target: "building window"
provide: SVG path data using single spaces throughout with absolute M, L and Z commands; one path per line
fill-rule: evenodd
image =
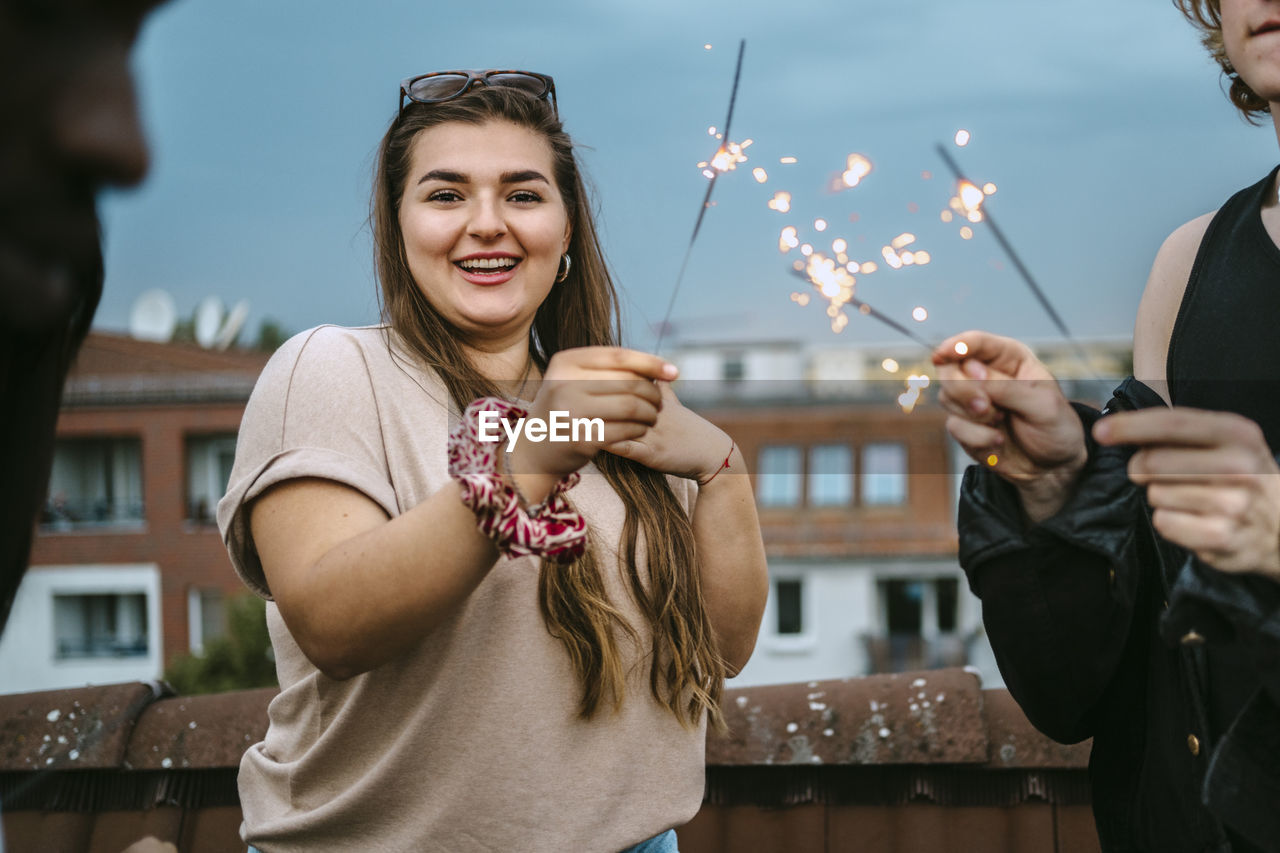
M 863 504 L 874 506 L 903 504 L 906 499 L 907 475 L 907 460 L 906 447 L 899 443 L 875 443 L 866 445 L 862 448 L 861 461 L 861 496 Z
M 844 445 L 818 445 L 811 448 L 809 452 L 808 501 L 811 506 L 848 506 L 852 501 L 852 454 L 849 447 Z
M 726 354 L 722 363 L 721 376 L 723 381 L 734 383 L 742 381 L 745 377 L 745 363 L 742 354 L 738 353 Z
M 193 521 L 211 523 L 215 522 L 216 506 L 226 491 L 235 457 L 236 438 L 234 434 L 188 437 L 186 445 L 187 471 L 187 502 L 186 517 Z
M 132 525 L 144 520 L 141 454 L 141 440 L 127 438 L 105 439 L 62 439 L 56 442 L 47 500 L 41 523 L 48 528 L 68 528 L 96 525 Z
M 774 585 L 776 609 L 776 634 L 781 635 L 797 635 L 803 633 L 804 627 L 802 593 L 803 589 L 802 581 L 797 579 L 777 580 Z
M 963 641 L 957 634 L 959 599 L 959 580 L 955 577 L 915 578 L 881 580 L 879 586 L 882 623 L 885 629 L 883 636 L 871 638 L 869 643 L 873 670 L 877 672 L 895 672 L 963 665 L 967 662 Z
M 204 654 L 205 644 L 226 634 L 226 614 L 224 596 L 220 590 L 199 589 L 191 586 L 188 591 L 189 651 L 194 655 Z
M 149 653 L 146 596 L 142 593 L 123 594 L 83 594 L 54 596 L 55 651 L 57 659 L 146 657 Z
M 759 458 L 757 484 L 758 500 L 761 506 L 774 507 L 799 505 L 801 490 L 801 470 L 802 458 L 800 448 L 795 446 L 768 446 L 761 449 Z

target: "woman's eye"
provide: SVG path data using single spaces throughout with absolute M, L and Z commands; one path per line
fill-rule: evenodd
M 535 192 L 528 190 L 520 190 L 512 194 L 510 198 L 513 202 L 522 203 L 534 203 L 542 201 L 542 197 Z
M 433 192 L 428 196 L 428 200 L 432 201 L 451 202 L 460 200 L 461 196 L 457 191 L 450 189 L 441 189 Z

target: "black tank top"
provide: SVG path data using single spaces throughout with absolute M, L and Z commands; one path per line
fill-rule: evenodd
M 1276 169 L 1264 180 L 1235 194 L 1219 210 L 1206 231 L 1193 266 L 1171 336 L 1166 366 L 1171 401 L 1176 405 L 1238 413 L 1259 423 L 1274 454 L 1280 447 L 1280 250 L 1262 225 L 1261 208 L 1265 196 L 1272 191 Z
M 1171 337 L 1166 367 L 1171 400 L 1175 405 L 1238 413 L 1260 424 L 1273 454 L 1280 452 L 1280 249 L 1265 230 L 1260 216 L 1263 200 L 1272 190 L 1276 168 L 1266 179 L 1233 195 L 1213 218 L 1198 250 Z M 1207 649 L 1209 723 L 1216 741 L 1259 685 L 1256 673 L 1233 649 L 1210 645 Z M 1236 840 L 1240 850 L 1252 849 Z

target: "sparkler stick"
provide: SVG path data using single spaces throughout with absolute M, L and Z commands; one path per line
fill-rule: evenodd
M 989 210 L 984 207 L 982 213 L 984 219 L 999 244 L 1039 303 L 1062 335 L 1072 346 L 1081 362 L 1094 377 L 1098 378 L 1092 367 L 1087 353 L 1070 331 L 1000 228 Z M 943 144 L 939 143 L 935 145 L 937 152 L 952 172 L 957 181 L 968 181 L 957 163 Z
M 688 243 L 664 317 L 659 328 L 657 341 L 654 348 L 654 354 L 659 353 L 691 254 L 711 199 L 715 184 L 721 171 L 713 170 Z M 730 144 L 729 132 L 737 94 L 745 47 L 745 39 L 740 39 L 739 47 L 726 120 L 721 131 L 724 147 Z
M 875 319 L 924 347 L 931 354 L 936 349 L 936 345 L 930 342 L 908 328 L 889 317 L 855 296 L 848 296 L 848 303 L 854 306 L 860 313 Z M 808 283 L 812 283 L 811 278 L 801 271 L 792 269 L 792 274 Z

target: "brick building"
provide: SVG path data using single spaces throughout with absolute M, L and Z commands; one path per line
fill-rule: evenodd
M 0 642 L 0 683 L 7 692 L 156 678 L 176 655 L 195 649 L 224 629 L 224 600 L 243 588 L 231 569 L 212 517 L 234 457 L 235 437 L 247 398 L 268 356 L 259 352 L 206 350 L 189 344 L 147 342 L 96 332 L 88 337 L 66 386 L 48 499 L 32 552 L 31 567 L 19 591 L 9 626 Z

